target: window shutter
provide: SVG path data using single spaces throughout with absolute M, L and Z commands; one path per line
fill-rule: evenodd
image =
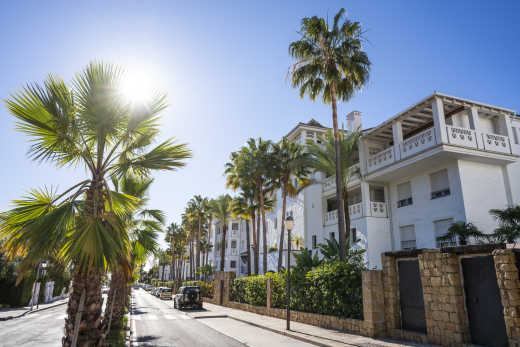
M 433 192 L 437 192 L 449 189 L 449 185 L 448 174 L 446 169 L 442 170 L 434 173 L 430 175 L 431 181 L 431 191 Z
M 384 188 L 382 187 L 378 187 L 370 186 L 370 201 L 375 202 L 385 202 L 384 193 Z
M 397 187 L 399 199 L 400 200 L 408 199 L 412 197 L 411 190 L 411 186 L 410 182 L 406 182 L 406 183 L 399 184 Z
M 414 225 L 409 225 L 411 226 L 404 226 L 400 227 L 400 231 L 401 241 L 409 241 L 416 240 L 415 230 L 414 229 Z

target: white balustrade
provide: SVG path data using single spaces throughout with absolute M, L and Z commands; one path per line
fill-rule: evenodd
M 384 202 L 375 202 L 371 201 L 370 204 L 370 210 L 371 216 L 376 217 L 387 217 L 387 212 L 386 203 Z
M 472 148 L 477 148 L 477 136 L 475 131 L 471 129 L 451 126 L 446 126 L 447 132 L 448 141 L 450 144 L 467 147 Z
M 367 163 L 367 167 L 368 173 L 391 164 L 395 161 L 394 152 L 394 148 L 393 146 L 368 157 Z
M 484 148 L 487 151 L 499 152 L 502 153 L 511 154 L 511 149 L 509 137 L 496 134 L 484 133 L 482 134 L 483 138 Z
M 325 217 L 325 225 L 327 225 L 336 224 L 338 219 L 337 209 L 332 211 L 326 212 Z
M 328 177 L 322 181 L 322 188 L 324 192 L 330 190 L 335 189 L 335 176 L 332 176 Z
M 350 219 L 355 219 L 359 218 L 363 216 L 362 203 L 359 203 L 355 204 L 349 205 L 349 213 Z
M 401 158 L 405 158 L 413 155 L 432 147 L 436 144 L 434 128 L 430 128 L 422 132 L 407 139 L 400 144 Z

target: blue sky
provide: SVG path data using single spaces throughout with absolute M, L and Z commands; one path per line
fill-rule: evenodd
M 520 20 L 520 1 L 240 1 L 90 1 L 76 2 L 66 1 L 0 2 L 0 96 L 4 99 L 27 82 L 40 81 L 49 73 L 58 74 L 68 81 L 92 59 L 121 64 L 129 70 L 143 69 L 149 73 L 160 88 L 168 93 L 170 106 L 163 115 L 163 136 L 190 143 L 195 156 L 182 171 L 157 174 L 151 193 L 150 206 L 165 210 L 169 221 L 178 221 L 187 200 L 195 194 L 215 197 L 225 191 L 223 169 L 231 151 L 238 149 L 250 136 L 277 140 L 300 122 L 314 118 L 326 125 L 331 125 L 331 112 L 329 106 L 299 98 L 297 91 L 290 88 L 285 79 L 290 61 L 287 50 L 289 43 L 298 38 L 297 31 L 302 17 L 315 15 L 332 17 L 341 6 L 346 8 L 348 16 L 361 22 L 369 41 L 366 50 L 373 65 L 369 84 L 350 101 L 339 105 L 341 118 L 352 110 L 362 111 L 364 127 L 372 126 L 390 117 L 436 90 L 442 92 L 520 111 Z M 0 196 L 0 211 L 7 209 L 12 201 L 34 186 L 53 185 L 65 189 L 84 175 L 82 170 L 58 169 L 47 163 L 39 164 L 27 158 L 28 143 L 22 134 L 15 132 L 13 119 L 2 104 L 0 108 L 0 175 L 3 183 Z

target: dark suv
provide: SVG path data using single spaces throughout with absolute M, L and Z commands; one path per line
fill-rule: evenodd
M 188 307 L 199 309 L 202 309 L 202 299 L 199 286 L 184 286 L 180 287 L 177 293 L 173 298 L 174 304 L 174 308 L 178 309 L 182 309 Z

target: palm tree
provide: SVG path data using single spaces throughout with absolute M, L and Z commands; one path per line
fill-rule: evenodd
M 341 132 L 339 136 L 339 144 L 341 156 L 340 161 L 340 170 L 343 183 L 342 186 L 342 192 L 344 217 L 346 230 L 350 232 L 350 220 L 348 200 L 348 185 L 350 180 L 354 175 L 359 173 L 359 169 L 354 166 L 359 160 L 358 145 L 359 143 L 360 131 L 357 130 L 348 134 Z M 319 137 L 321 144 L 318 144 L 313 141 L 307 141 L 308 149 L 313 158 L 311 165 L 316 171 L 321 172 L 327 176 L 333 176 L 336 172 L 336 141 L 331 131 L 327 130 L 324 137 Z M 348 241 L 350 236 L 346 236 L 346 242 L 347 246 L 351 243 Z M 338 203 L 338 210 L 340 205 Z
M 307 94 L 314 101 L 320 94 L 324 103 L 332 105 L 332 113 L 335 144 L 335 162 L 340 163 L 341 157 L 337 116 L 337 100 L 348 101 L 357 89 L 361 89 L 367 81 L 369 76 L 370 62 L 362 47 L 363 33 L 359 22 L 353 22 L 347 19 L 340 25 L 341 20 L 345 12 L 343 8 L 334 16 L 332 29 L 325 19 L 316 16 L 303 18 L 301 23 L 300 40 L 292 42 L 289 46 L 289 53 L 296 61 L 291 67 L 289 72 L 292 86 L 299 89 L 300 98 Z M 336 196 L 338 203 L 338 230 L 341 250 L 340 257 L 343 261 L 346 254 L 346 234 L 344 226 L 344 213 L 342 195 L 342 177 L 339 163 L 336 167 Z
M 251 212 L 251 204 L 250 206 L 251 197 L 246 195 L 247 194 L 241 191 L 241 194 L 233 199 L 231 203 L 231 215 L 234 217 L 239 217 L 245 221 L 246 227 L 247 263 L 247 275 L 250 276 L 251 274 L 251 265 L 250 242 L 250 221 L 252 217 Z
M 291 178 L 295 178 L 299 181 L 304 179 L 308 176 L 310 172 L 309 168 L 312 162 L 312 158 L 310 154 L 305 151 L 304 147 L 289 141 L 284 137 L 281 142 L 273 146 L 273 151 L 275 159 L 275 167 L 274 172 L 277 178 L 278 185 L 281 189 L 282 193 L 282 216 L 280 237 L 278 253 L 278 272 L 281 272 L 285 227 L 286 205 L 288 195 L 295 196 L 298 192 L 297 188 L 292 183 Z
M 227 193 L 226 195 L 222 195 L 218 197 L 215 201 L 214 212 L 215 217 L 221 222 L 223 226 L 223 230 L 221 242 L 221 246 L 220 250 L 221 254 L 220 271 L 224 271 L 226 243 L 227 227 L 228 221 L 230 216 L 231 202 L 231 198 Z
M 184 248 L 185 237 L 186 237 L 184 230 L 181 226 L 176 223 L 171 223 L 166 230 L 165 241 L 169 243 L 170 250 L 171 256 L 171 262 L 172 274 L 174 274 L 174 280 L 177 280 L 178 276 L 177 275 L 178 270 L 178 266 L 176 266 L 176 261 L 179 256 L 179 247 Z
M 454 223 L 449 227 L 448 232 L 444 235 L 436 238 L 439 241 L 454 241 L 457 237 L 460 245 L 467 245 L 469 237 L 472 237 L 477 239 L 485 237 L 486 235 L 479 231 L 476 226 L 471 223 L 468 223 L 460 221 Z
M 32 143 L 29 153 L 33 160 L 52 162 L 57 166 L 83 166 L 89 176 L 59 194 L 53 189 L 35 189 L 22 199 L 14 202 L 15 208 L 2 214 L 0 221 L 0 238 L 4 239 L 4 248 L 11 256 L 24 253 L 23 269 L 27 270 L 51 254 L 59 254 L 63 261 L 74 266 L 72 292 L 69 298 L 63 345 L 96 345 L 101 342 L 101 280 L 105 271 L 120 260 L 122 255 L 127 253 L 129 240 L 124 229 L 126 212 L 136 208 L 137 198 L 113 191 L 105 178 L 113 176 L 121 177 L 130 172 L 140 177 L 147 177 L 155 170 L 172 170 L 184 166 L 184 160 L 192 156 L 185 144 L 176 144 L 171 139 L 149 148 L 159 133 L 158 114 L 165 109 L 165 96 L 158 96 L 145 105 L 130 105 L 120 97 L 119 88 L 122 72 L 117 66 L 92 63 L 80 74 L 76 75 L 71 88 L 59 77 L 50 76 L 43 84 L 30 84 L 6 100 L 7 109 L 19 120 L 18 129 L 27 135 Z
M 492 236 L 497 242 L 504 243 L 516 243 L 520 236 L 520 205 L 515 206 L 507 208 L 502 210 L 498 209 L 493 209 L 489 212 L 499 221 L 499 227 L 493 232 Z
M 198 280 L 199 274 L 197 274 L 200 265 L 200 241 L 202 230 L 202 226 L 205 219 L 208 208 L 208 198 L 203 198 L 199 195 L 195 195 L 188 203 L 188 205 L 193 217 L 196 220 L 198 227 L 197 231 L 195 233 L 195 267 L 197 278 Z

